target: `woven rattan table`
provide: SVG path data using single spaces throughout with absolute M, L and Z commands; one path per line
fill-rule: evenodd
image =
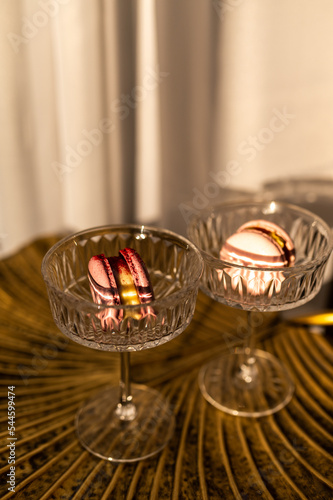
M 118 465 L 97 459 L 82 448 L 76 436 L 74 422 L 76 412 L 84 400 L 104 386 L 119 381 L 119 355 L 88 349 L 69 340 L 58 331 L 52 319 L 45 287 L 40 272 L 42 257 L 57 238 L 45 238 L 35 242 L 0 263 L 1 416 L 1 498 L 56 499 L 258 499 L 295 499 L 328 500 L 333 498 L 333 344 L 331 335 L 312 335 L 302 327 L 283 324 L 275 315 L 268 316 L 259 340 L 264 348 L 278 356 L 288 367 L 295 381 L 297 391 L 289 405 L 274 415 L 258 419 L 232 417 L 222 413 L 207 403 L 202 396 L 197 383 L 198 371 L 204 362 L 240 343 L 237 326 L 245 317 L 242 312 L 228 308 L 199 293 L 194 319 L 185 332 L 173 341 L 154 349 L 132 354 L 133 381 L 155 387 L 170 399 L 176 416 L 176 430 L 170 443 L 160 454 L 149 460 L 128 465 Z M 8 422 L 8 403 L 15 400 L 15 421 Z M 14 481 L 16 492 L 9 492 L 10 480 Z M 8 426 L 16 429 L 10 437 Z

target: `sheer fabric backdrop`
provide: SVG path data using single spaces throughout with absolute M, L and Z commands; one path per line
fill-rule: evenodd
M 333 177 L 333 133 L 333 3 L 329 0 L 312 1 L 210 0 L 5 0 L 0 3 L 1 54 L 0 215 L 0 254 L 5 256 L 35 237 L 59 231 L 72 231 L 107 223 L 137 222 L 158 224 L 181 232 L 185 230 L 187 210 L 191 203 L 197 209 L 224 197 L 229 189 L 256 191 L 265 180 L 293 175 Z

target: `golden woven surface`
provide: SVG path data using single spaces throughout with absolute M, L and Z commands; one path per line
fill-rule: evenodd
M 333 499 L 333 365 L 332 339 L 328 336 L 308 334 L 304 328 L 278 325 L 269 318 L 261 333 L 261 347 L 275 354 L 287 365 L 296 383 L 296 393 L 288 406 L 274 415 L 258 419 L 239 418 L 225 415 L 206 403 L 199 390 L 197 382 L 199 368 L 206 361 L 240 342 L 239 333 L 243 314 L 212 301 L 199 292 L 195 316 L 187 331 L 166 345 L 131 355 L 133 380 L 157 388 L 170 399 L 176 416 L 176 431 L 169 445 L 157 456 L 149 460 L 128 465 L 116 465 L 96 458 L 82 448 L 75 434 L 74 421 L 76 411 L 85 399 L 105 385 L 118 382 L 119 354 L 95 351 L 69 341 L 57 329 L 52 320 L 45 288 L 40 272 L 42 256 L 57 239 L 48 238 L 36 242 L 10 258 L 0 262 L 1 382 L 1 498 L 58 499 L 234 499 Z M 16 420 L 15 494 L 8 491 L 9 457 L 7 419 L 7 386 L 15 386 Z

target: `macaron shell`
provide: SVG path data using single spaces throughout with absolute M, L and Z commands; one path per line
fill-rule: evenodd
M 109 305 L 120 305 L 120 298 L 116 281 L 112 269 L 108 260 L 103 253 L 99 255 L 94 256 L 89 260 L 88 267 L 88 274 L 89 282 L 94 301 L 98 303 L 101 303 Z
M 220 259 L 246 266 L 265 268 L 266 267 L 281 267 L 287 265 L 287 263 L 282 249 L 275 241 L 266 234 L 253 230 L 243 230 L 242 232 L 238 232 L 229 237 L 221 249 L 220 254 Z
M 138 253 L 134 249 L 130 248 L 126 248 L 121 250 L 120 250 L 119 254 L 124 258 L 126 262 L 131 274 L 139 296 L 141 304 L 144 304 L 154 300 L 153 288 L 152 287 L 148 271 L 143 261 Z
M 251 220 L 239 227 L 238 232 L 242 232 L 245 230 L 255 230 L 271 236 L 281 247 L 285 253 L 285 257 L 289 266 L 293 264 L 295 260 L 295 249 L 294 244 L 291 238 L 287 232 L 283 228 L 277 224 L 267 220 L 259 219 Z
M 256 297 L 262 295 L 272 298 L 275 294 L 280 293 L 282 284 L 285 278 L 283 274 L 282 268 L 292 265 L 295 259 L 295 251 L 293 242 L 287 233 L 279 226 L 269 221 L 263 220 L 252 220 L 241 226 L 233 235 L 229 237 L 220 250 L 220 258 L 232 264 L 245 266 L 243 268 L 235 267 L 228 267 L 218 271 L 219 279 L 223 284 L 227 296 L 235 293 L 243 300 L 250 300 L 249 297 Z
M 287 244 L 293 247 L 293 243 L 290 237 L 286 231 L 280 226 L 270 221 L 262 219 L 257 219 L 255 220 L 251 220 L 239 227 L 238 232 L 251 228 L 262 229 L 269 232 L 275 233 L 284 239 Z

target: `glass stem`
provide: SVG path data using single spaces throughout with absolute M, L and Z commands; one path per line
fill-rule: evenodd
M 250 310 L 248 311 L 247 312 L 247 335 L 244 344 L 244 348 L 246 352 L 250 354 L 253 349 L 254 349 L 255 341 L 255 329 L 256 331 L 255 324 L 255 312 L 254 310 Z
M 126 421 L 130 421 L 134 419 L 136 415 L 136 408 L 134 404 L 131 389 L 130 364 L 130 352 L 121 352 L 120 355 L 121 359 L 120 374 L 120 397 L 119 402 L 116 409 L 116 413 L 118 417 L 122 420 Z
M 254 385 L 256 381 L 258 374 L 258 368 L 256 364 L 256 359 L 254 354 L 255 336 L 255 317 L 254 319 L 255 312 L 251 309 L 247 314 L 247 319 L 248 329 L 246 338 L 244 344 L 244 352 L 245 356 L 243 361 L 240 366 L 239 378 L 249 386 L 249 387 Z

